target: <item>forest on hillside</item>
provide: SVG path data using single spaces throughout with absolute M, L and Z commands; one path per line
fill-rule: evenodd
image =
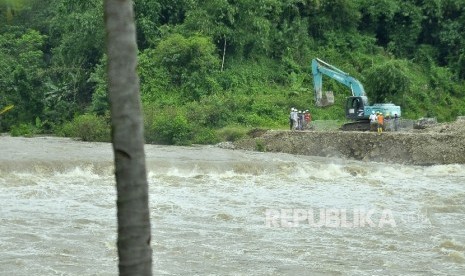
M 315 108 L 310 63 L 313 58 L 318 57 L 347 72 L 362 82 L 371 102 L 387 102 L 400 105 L 404 118 L 436 117 L 440 121 L 450 121 L 465 113 L 465 0 L 163 0 L 134 0 L 134 6 L 138 48 L 138 71 L 144 111 L 145 136 L 147 142 L 170 144 L 208 143 L 235 139 L 249 128 L 287 128 L 289 107 L 311 110 L 314 118 L 344 120 L 343 101 L 351 93 L 346 87 L 332 80 L 325 80 L 325 89 L 334 91 L 337 103 L 329 108 Z M 109 133 L 103 0 L 0 0 L 0 108 L 13 104 L 14 108 L 1 116 L 0 130 L 19 135 L 46 133 L 80 137 L 86 140 L 108 141 Z

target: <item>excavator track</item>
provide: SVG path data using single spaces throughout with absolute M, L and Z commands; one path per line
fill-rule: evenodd
M 358 121 L 352 122 L 342 125 L 340 129 L 344 131 L 369 131 L 370 129 L 370 124 L 369 120 L 360 120 Z

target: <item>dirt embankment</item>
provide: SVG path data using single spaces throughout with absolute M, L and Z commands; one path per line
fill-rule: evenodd
M 421 130 L 414 130 L 398 132 L 384 132 L 380 134 L 372 132 L 340 131 L 268 131 L 257 137 L 240 140 L 234 143 L 234 148 L 249 150 L 259 150 L 271 152 L 281 152 L 294 154 L 348 158 L 357 160 L 402 163 L 420 165 L 465 163 L 465 120 L 461 119 L 453 123 L 445 124 L 436 124 Z

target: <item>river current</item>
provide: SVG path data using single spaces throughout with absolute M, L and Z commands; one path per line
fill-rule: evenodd
M 146 151 L 152 230 L 153 266 L 154 275 L 465 275 L 465 165 L 410 166 L 393 163 L 374 163 L 306 156 L 221 149 L 213 146 L 178 147 L 146 145 Z M 19 138 L 0 136 L 0 275 L 117 275 L 116 224 L 116 195 L 111 144 L 82 142 L 53 137 Z

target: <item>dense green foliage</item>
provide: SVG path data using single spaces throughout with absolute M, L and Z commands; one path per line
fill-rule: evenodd
M 78 137 L 85 141 L 110 142 L 110 131 L 109 116 L 98 116 L 94 114 L 85 114 L 76 116 L 71 122 L 66 122 L 60 129 L 57 133 L 58 134 L 69 137 Z
M 415 119 L 424 116 L 436 116 L 439 121 L 453 120 L 457 115 L 465 115 L 465 0 L 439 0 L 429 1 L 407 0 L 193 0 L 134 0 L 139 52 L 139 72 L 144 110 L 147 142 L 170 144 L 211 143 L 244 134 L 243 129 L 259 127 L 274 128 L 287 128 L 289 108 L 310 109 L 314 119 L 344 119 L 343 101 L 350 93 L 347 88 L 332 80 L 324 80 L 324 89 L 335 91 L 336 105 L 325 109 L 314 107 L 312 80 L 310 69 L 311 58 L 318 57 L 353 75 L 364 84 L 371 102 L 392 102 L 402 107 L 404 117 Z M 72 0 L 0 0 L 0 108 L 12 103 L 16 107 L 1 117 L 1 130 L 17 133 L 57 133 L 104 141 L 107 134 L 103 129 L 109 127 L 104 116 L 108 111 L 102 1 Z

